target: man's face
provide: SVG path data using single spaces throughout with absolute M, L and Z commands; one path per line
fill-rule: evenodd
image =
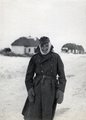
M 46 44 L 41 45 L 41 48 L 42 52 L 46 54 L 49 48 L 49 43 L 44 43 Z

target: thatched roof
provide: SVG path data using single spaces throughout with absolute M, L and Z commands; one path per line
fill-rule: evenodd
M 32 47 L 37 47 L 39 43 L 39 40 L 37 40 L 39 39 L 35 40 L 32 38 L 20 37 L 20 38 L 14 41 L 11 45 L 14 46 L 19 46 Z

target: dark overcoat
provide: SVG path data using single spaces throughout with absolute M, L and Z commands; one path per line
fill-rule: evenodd
M 52 117 L 54 114 L 54 112 L 56 107 L 56 103 L 55 94 L 57 89 L 59 89 L 64 92 L 66 83 L 66 80 L 64 70 L 64 66 L 60 56 L 56 53 L 51 51 L 46 55 L 42 55 L 40 52 L 34 55 L 30 60 L 27 70 L 25 82 L 27 90 L 28 92 L 29 90 L 29 89 L 33 87 L 35 92 L 35 94 L 39 94 L 39 92 L 43 90 L 44 91 L 48 91 L 48 92 L 42 93 L 46 95 L 43 97 L 47 97 L 48 100 L 46 101 L 49 101 L 49 99 L 53 99 L 50 102 L 51 105 L 52 102 L 53 106 L 53 112 Z M 25 117 L 28 110 L 30 105 L 29 106 L 29 101 L 27 97 L 22 113 Z M 42 87 L 41 86 L 42 90 L 40 88 L 40 83 L 46 84 L 44 88 Z M 49 98 L 49 94 L 51 96 L 52 94 L 52 97 Z M 51 86 L 47 86 L 48 83 Z M 39 99 L 42 99 L 39 97 L 38 95 Z M 47 94 L 48 96 L 48 97 L 46 96 Z M 43 101 L 45 101 L 44 98 Z M 50 103 L 49 102 L 47 103 L 46 104 Z M 40 94 L 42 94 L 41 92 Z

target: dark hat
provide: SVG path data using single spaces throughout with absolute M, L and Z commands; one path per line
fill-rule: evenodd
M 45 36 L 44 36 L 39 39 L 39 43 L 42 45 L 50 42 L 49 38 Z

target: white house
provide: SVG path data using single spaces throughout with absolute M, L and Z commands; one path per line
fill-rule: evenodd
M 39 40 L 38 39 L 34 40 L 34 39 L 30 37 L 31 38 L 22 37 L 16 40 L 11 44 L 12 48 L 12 52 L 16 54 L 21 54 L 21 55 L 25 54 L 29 54 L 30 55 L 35 54 L 35 50 L 37 47 L 39 43 Z

